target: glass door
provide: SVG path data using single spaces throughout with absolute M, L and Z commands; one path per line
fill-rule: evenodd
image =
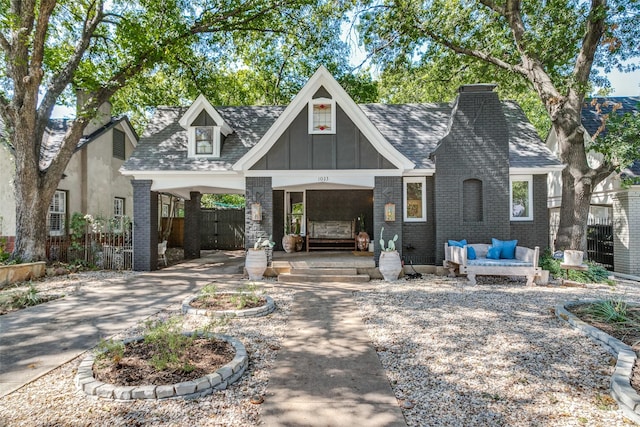
M 305 216 L 305 194 L 302 190 L 297 192 L 285 192 L 285 234 L 305 235 L 306 231 Z

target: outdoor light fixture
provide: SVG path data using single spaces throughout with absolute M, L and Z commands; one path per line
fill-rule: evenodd
M 257 202 L 251 204 L 251 217 L 253 221 L 257 221 L 258 222 L 262 220 L 262 208 L 261 203 Z
M 384 218 L 385 222 L 394 222 L 395 220 L 395 204 L 393 203 L 387 203 L 385 204 L 384 213 Z

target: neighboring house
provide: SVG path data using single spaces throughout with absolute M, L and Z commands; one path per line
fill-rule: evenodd
M 622 186 L 622 178 L 640 179 L 640 159 L 619 174 L 613 173 L 606 179 L 595 187 L 592 194 L 589 218 L 592 223 L 613 222 L 613 233 L 614 271 L 634 275 L 640 275 L 640 184 L 626 186 Z M 587 148 L 592 140 L 592 136 L 596 134 L 603 123 L 603 116 L 610 113 L 615 104 L 618 109 L 616 113 L 638 112 L 640 97 L 615 97 L 586 99 L 581 112 L 583 125 L 588 132 L 584 135 Z M 561 204 L 562 188 L 561 174 L 557 172 L 549 175 L 549 195 L 548 204 L 552 223 L 556 224 L 559 220 L 559 212 Z M 552 130 L 547 137 L 546 144 L 551 151 L 557 153 L 557 139 L 555 134 Z M 588 157 L 589 164 L 596 168 L 602 158 L 599 153 L 589 152 Z
M 64 173 L 49 208 L 48 225 L 50 236 L 66 236 L 69 232 L 69 219 L 74 212 L 109 218 L 126 215 L 132 217 L 133 209 L 131 179 L 120 174 L 119 169 L 135 148 L 138 138 L 127 117 L 111 117 L 110 105 L 106 103 L 101 107 L 98 117 L 88 125 Z M 0 144 L 0 179 L 3 183 L 3 190 L 0 194 L 0 236 L 7 237 L 9 249 L 12 250 L 15 237 L 15 199 L 13 185 L 15 173 L 14 154 L 12 149 L 5 144 Z M 70 123 L 69 119 L 51 119 L 43 137 L 43 154 L 40 168 L 45 169 L 57 151 Z
M 451 239 L 490 243 L 490 238 L 518 239 L 521 245 L 548 247 L 547 173 L 564 167 L 546 147 L 517 104 L 499 101 L 493 85 L 462 86 L 454 104 L 357 105 L 324 67 L 319 69 L 287 107 L 213 107 L 201 94 L 189 108 L 158 108 L 132 156 L 125 162 L 121 173 L 134 177 L 134 270 L 156 269 L 156 260 L 158 192 L 174 194 L 185 199 L 184 247 L 186 257 L 199 257 L 200 243 L 199 225 L 200 195 L 207 193 L 235 193 L 246 195 L 245 246 L 250 248 L 260 235 L 272 235 L 278 247 L 292 206 L 303 204 L 301 234 L 306 234 L 305 221 L 337 220 L 346 222 L 364 214 L 367 229 L 378 257 L 381 227 L 387 240 L 398 234 L 396 245 L 406 262 L 417 264 L 442 264 L 445 240 Z M 251 205 L 260 204 L 263 215 L 254 218 Z M 395 208 L 395 217 L 385 217 L 385 206 Z

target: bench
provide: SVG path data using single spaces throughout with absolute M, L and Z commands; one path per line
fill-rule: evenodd
M 462 247 L 452 246 L 445 242 L 445 256 L 444 267 L 449 269 L 451 275 L 455 275 L 455 271 L 457 268 L 460 274 L 466 274 L 469 281 L 472 285 L 476 285 L 476 275 L 505 276 L 525 276 L 527 279 L 527 286 L 532 286 L 536 277 L 541 275 L 541 269 L 538 265 L 539 255 L 539 246 L 532 249 L 520 246 L 516 246 L 515 255 L 515 259 L 488 259 L 486 256 L 491 245 L 487 244 L 470 244 Z M 473 247 L 476 253 L 476 260 L 470 260 L 467 257 L 467 247 Z
M 356 250 L 355 227 L 355 220 L 345 221 L 333 220 L 335 221 L 317 221 L 307 220 L 306 251 L 308 252 L 313 249 L 326 250 Z

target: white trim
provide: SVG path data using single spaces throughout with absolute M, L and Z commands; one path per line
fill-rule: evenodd
M 233 129 L 229 126 L 215 109 L 209 102 L 203 94 L 200 94 L 185 113 L 179 120 L 179 124 L 186 130 L 190 128 L 192 123 L 204 109 L 208 114 L 220 128 L 222 133 L 227 136 L 233 132 Z
M 404 222 L 426 222 L 427 218 L 426 191 L 426 177 L 403 177 L 403 218 Z M 422 185 L 421 193 L 422 197 L 421 204 L 421 210 L 422 214 L 420 218 L 412 217 L 408 217 L 408 209 L 407 186 L 410 183 L 418 183 Z
M 560 165 L 549 166 L 541 167 L 509 167 L 509 175 L 538 175 L 555 172 L 560 172 L 566 167 L 565 163 Z
M 336 103 L 334 99 L 328 98 L 314 98 L 309 101 L 308 106 L 308 134 L 336 134 Z M 314 130 L 314 112 L 313 107 L 317 104 L 329 104 L 331 109 L 330 112 L 331 116 L 330 119 L 331 123 L 328 130 Z
M 533 221 L 533 179 L 532 175 L 511 175 L 509 181 L 509 197 L 510 221 Z M 526 202 L 528 206 L 529 213 L 526 217 L 520 216 L 514 216 L 513 201 L 513 181 L 520 182 L 528 182 L 528 193 L 527 197 L 528 199 Z
M 390 144 L 370 121 L 365 114 L 331 75 L 325 67 L 321 66 L 294 98 L 284 111 L 255 146 L 233 165 L 233 169 L 239 171 L 247 171 L 266 154 L 290 125 L 297 116 L 308 104 L 314 94 L 322 87 L 328 91 L 336 102 L 336 108 L 340 107 L 380 154 L 393 164 L 397 169 L 408 170 L 415 168 L 415 164 L 403 155 Z

